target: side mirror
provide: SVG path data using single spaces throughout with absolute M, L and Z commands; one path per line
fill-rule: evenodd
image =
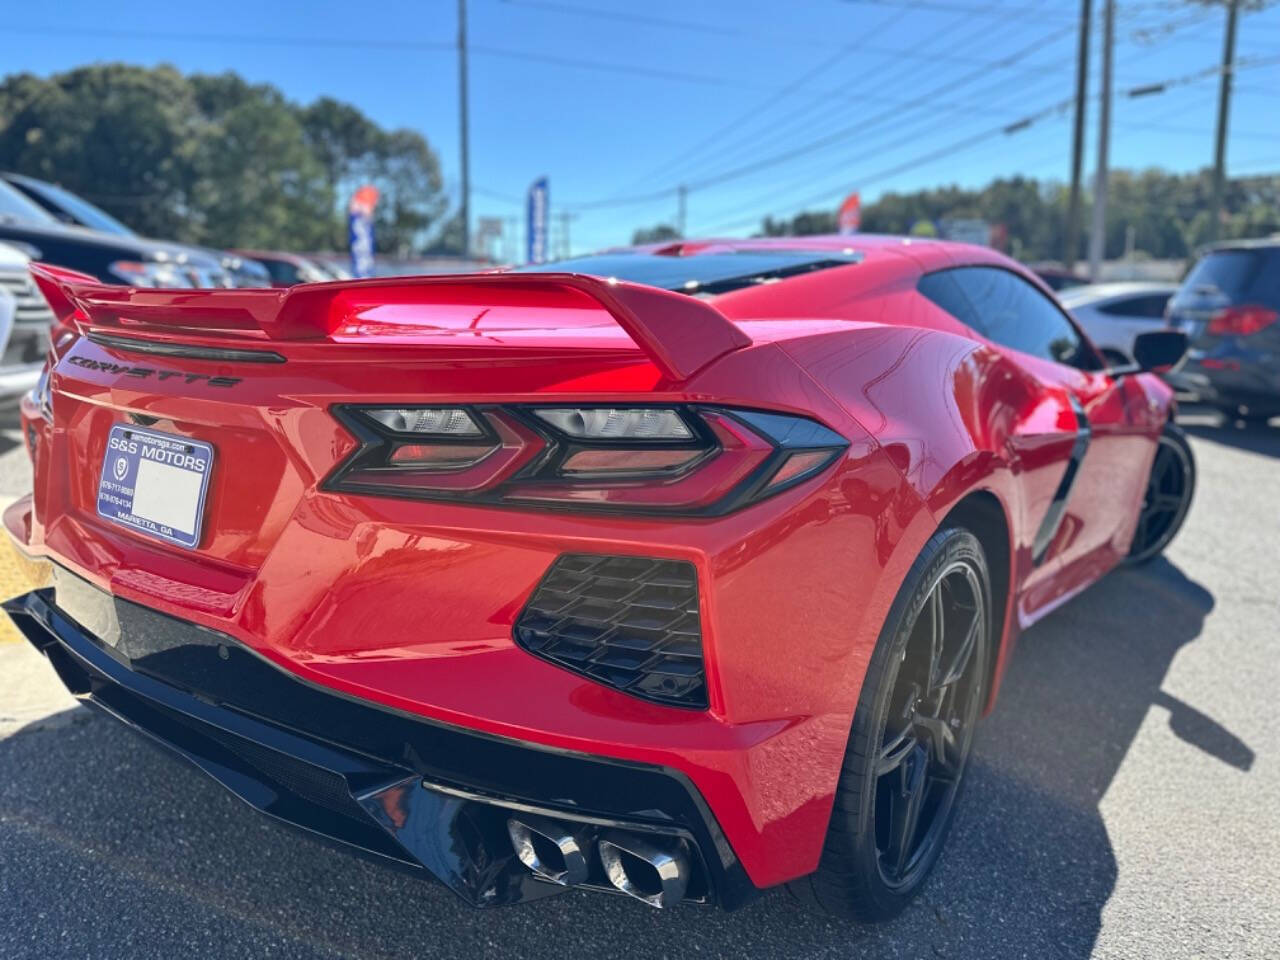
M 1166 330 L 1157 330 L 1139 334 L 1134 338 L 1133 353 L 1139 370 L 1160 373 L 1167 372 L 1179 364 L 1186 353 L 1189 345 L 1188 335 L 1182 331 Z

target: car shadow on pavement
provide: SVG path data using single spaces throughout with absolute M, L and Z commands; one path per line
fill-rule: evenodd
M 1220 426 L 1199 422 L 1181 422 L 1183 429 L 1191 436 L 1211 442 L 1275 458 L 1280 458 L 1280 427 L 1226 420 Z
M 1214 597 L 1163 559 L 1143 567 L 1119 571 L 1026 633 L 1013 661 L 995 712 L 985 721 L 951 842 L 922 897 L 893 922 L 871 928 L 814 917 L 779 890 L 735 914 L 689 907 L 659 912 L 622 898 L 576 892 L 525 906 L 487 912 L 466 908 L 447 891 L 321 845 L 255 814 L 194 770 L 163 755 L 115 723 L 84 711 L 60 730 L 30 729 L 0 743 L 0 847 L 13 852 L 0 867 L 0 920 L 15 937 L 79 955 L 165 956 L 194 947 L 202 954 L 262 955 L 265 943 L 279 956 L 564 956 L 919 957 L 1049 956 L 1088 957 L 1117 877 L 1117 864 L 1098 805 L 1154 705 L 1183 739 L 1238 769 L 1249 769 L 1253 752 L 1203 713 L 1161 691 L 1166 672 L 1177 650 L 1197 637 Z

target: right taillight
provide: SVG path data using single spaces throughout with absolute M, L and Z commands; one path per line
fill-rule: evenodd
M 497 405 L 456 407 L 341 407 L 334 411 L 362 443 L 326 482 L 326 488 L 394 496 L 634 512 L 721 514 L 782 491 L 823 471 L 848 447 L 848 440 L 823 425 L 803 416 L 700 406 Z
M 1211 316 L 1208 325 L 1208 333 L 1220 336 L 1246 336 L 1254 334 L 1274 324 L 1280 317 L 1276 310 L 1260 305 L 1239 305 L 1220 309 Z

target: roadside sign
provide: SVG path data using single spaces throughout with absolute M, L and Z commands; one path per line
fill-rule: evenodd
M 838 232 L 843 235 L 858 233 L 861 221 L 860 198 L 859 192 L 855 191 L 847 196 L 838 209 L 837 216 Z
M 548 178 L 544 176 L 534 181 L 529 188 L 527 202 L 527 249 L 526 262 L 536 264 L 546 262 L 548 249 L 549 196 L 548 187 Z
M 353 276 L 359 278 L 372 276 L 374 271 L 374 234 L 373 215 L 379 196 L 377 188 L 371 185 L 364 185 L 356 190 L 349 203 L 348 211 L 349 243 L 351 258 L 351 268 Z

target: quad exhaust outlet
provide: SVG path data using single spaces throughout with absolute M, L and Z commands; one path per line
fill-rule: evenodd
M 571 886 L 587 882 L 589 874 L 585 836 L 564 824 L 538 817 L 527 816 L 520 818 L 510 818 L 507 822 L 508 832 L 518 859 L 534 874 L 556 884 Z
M 595 837 L 586 825 L 569 824 L 533 815 L 521 815 L 507 819 L 507 829 L 517 857 L 533 874 L 547 881 L 564 886 L 576 886 L 591 883 L 592 867 L 591 854 L 593 846 L 605 879 L 617 890 L 656 908 L 666 908 L 679 903 L 686 895 L 692 870 L 685 844 L 676 838 L 652 836 L 617 830 L 607 831 Z
M 598 846 L 599 854 L 609 881 L 619 890 L 656 908 L 665 908 L 681 901 L 687 890 L 690 867 L 688 859 L 678 841 L 659 842 L 638 835 L 612 832 L 600 838 Z

